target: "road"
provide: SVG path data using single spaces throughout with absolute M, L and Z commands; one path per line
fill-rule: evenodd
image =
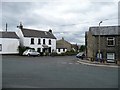
M 2 68 L 3 76 L 2 84 L 3 88 L 117 88 L 118 86 L 118 70 L 117 68 L 99 67 L 83 65 L 76 62 L 76 60 L 75 56 L 60 56 L 52 57 L 48 56 L 40 57 L 33 57 L 15 56 L 11 56 L 7 55 L 9 56 L 3 56 Z

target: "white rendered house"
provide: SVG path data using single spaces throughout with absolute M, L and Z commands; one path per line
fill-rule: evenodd
M 0 34 L 0 54 L 18 54 L 18 49 L 17 51 L 19 44 L 19 37 L 15 34 L 17 33 L 13 32 L 1 31 Z
M 36 51 L 41 52 L 46 52 L 51 53 L 51 52 L 56 50 L 56 37 L 53 35 L 52 30 L 46 31 L 42 31 L 38 30 L 30 29 L 23 28 L 22 24 L 21 23 L 19 27 L 18 25 L 19 31 L 18 29 L 17 35 L 19 36 L 20 40 L 20 45 L 22 46 L 26 46 L 32 48 L 34 48 Z

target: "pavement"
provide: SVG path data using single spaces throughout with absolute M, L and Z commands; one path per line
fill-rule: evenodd
M 81 64 L 93 66 L 99 66 L 106 67 L 110 67 L 119 68 L 119 66 L 115 63 L 102 63 L 97 61 L 93 61 L 93 62 L 89 60 L 83 60 L 79 59 L 77 62 Z

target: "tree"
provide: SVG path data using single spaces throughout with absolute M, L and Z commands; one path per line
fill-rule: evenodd
M 85 51 L 86 46 L 85 45 L 81 45 L 80 49 L 78 50 L 81 52 Z
M 25 50 L 30 49 L 34 49 L 29 47 L 23 46 L 18 46 L 18 50 L 20 55 L 22 55 Z

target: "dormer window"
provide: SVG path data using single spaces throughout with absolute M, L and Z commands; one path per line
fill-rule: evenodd
M 114 46 L 115 44 L 115 38 L 113 37 L 108 37 L 107 40 L 107 45 L 110 46 Z
M 31 38 L 31 44 L 34 44 L 34 38 Z

